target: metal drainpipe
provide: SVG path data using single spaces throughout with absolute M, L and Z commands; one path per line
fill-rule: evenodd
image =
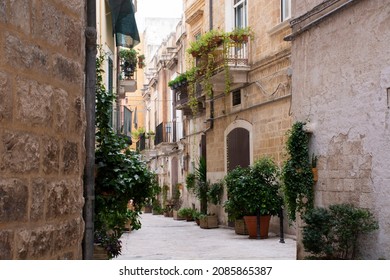
M 83 216 L 85 224 L 85 229 L 82 247 L 83 248 L 82 257 L 86 260 L 93 259 L 94 241 L 94 189 L 95 143 L 95 98 L 96 76 L 96 54 L 97 50 L 96 41 L 97 37 L 96 30 L 96 0 L 87 0 L 87 26 L 85 31 L 86 41 L 86 63 L 85 67 L 86 77 L 85 89 L 86 123 L 85 141 L 86 157 L 86 161 L 84 171 L 84 197 L 85 201 L 83 213 Z
M 116 49 L 117 58 L 116 61 L 117 68 L 116 83 L 117 99 L 116 97 L 117 116 L 117 134 L 119 135 L 121 132 L 121 111 L 120 104 L 121 102 L 119 94 L 120 96 L 120 60 L 119 55 L 120 49 L 118 46 Z

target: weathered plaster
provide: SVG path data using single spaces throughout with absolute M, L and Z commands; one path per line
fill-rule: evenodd
M 389 46 L 390 30 L 384 26 L 390 26 L 390 6 L 379 0 L 361 1 L 334 15 L 296 38 L 292 45 L 293 85 L 292 111 L 295 120 L 309 121 L 314 129 L 311 139 L 311 151 L 319 156 L 319 181 L 316 186 L 316 204 L 322 206 L 342 202 L 353 202 L 359 206 L 372 209 L 379 222 L 380 229 L 371 235 L 362 249 L 362 257 L 371 259 L 390 258 L 390 245 L 389 224 L 390 176 L 387 165 L 390 160 L 390 149 L 389 110 L 387 106 L 386 90 L 390 85 L 390 50 Z M 303 5 L 297 4 L 295 8 L 301 9 Z

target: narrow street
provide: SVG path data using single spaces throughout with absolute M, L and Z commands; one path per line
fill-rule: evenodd
M 141 216 L 142 228 L 139 230 L 126 233 L 122 236 L 122 254 L 116 259 L 123 260 L 207 260 L 221 260 L 225 259 L 236 260 L 250 259 L 285 260 L 296 260 L 296 241 L 285 237 L 285 244 L 279 242 L 279 237 L 271 234 L 268 239 L 256 240 L 251 240 L 246 236 L 236 235 L 233 229 L 224 228 L 210 229 L 202 229 L 193 222 L 180 221 L 165 217 L 161 215 L 144 214 Z

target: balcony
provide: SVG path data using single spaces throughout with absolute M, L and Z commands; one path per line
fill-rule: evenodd
M 235 42 L 232 40 L 227 43 L 228 44 L 226 54 L 224 54 L 222 46 L 213 51 L 214 59 L 214 69 L 212 74 L 210 78 L 210 81 L 213 86 L 213 92 L 224 92 L 226 89 L 226 77 L 228 73 L 230 80 L 230 88 L 232 89 L 240 87 L 247 83 L 248 83 L 248 73 L 250 69 L 249 62 L 249 46 L 250 42 Z
M 139 139 L 140 140 L 136 142 L 136 150 L 141 152 L 142 151 L 146 149 L 146 143 L 145 134 L 141 134 Z
M 162 143 L 169 144 L 175 144 L 176 146 L 176 142 L 180 140 L 183 136 L 183 126 L 182 122 L 167 122 L 163 123 L 160 123 L 156 128 L 156 132 L 154 142 L 155 146 L 156 146 Z
M 193 113 L 190 106 L 189 102 L 190 100 L 188 90 L 188 84 L 186 84 L 173 90 L 175 91 L 176 99 L 176 109 L 178 110 L 182 110 L 184 115 L 192 115 Z M 204 106 L 205 96 L 200 82 L 196 82 L 195 85 L 195 96 L 198 101 L 198 112 L 204 110 Z

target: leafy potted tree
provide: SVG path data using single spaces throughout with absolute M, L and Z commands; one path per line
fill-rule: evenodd
M 228 208 L 233 207 L 233 209 L 242 209 L 241 215 L 244 215 L 244 219 L 249 233 L 249 238 L 267 238 L 270 219 L 272 215 L 277 215 L 282 205 L 282 199 L 279 193 L 279 189 L 278 176 L 279 172 L 278 168 L 272 159 L 268 157 L 263 157 L 255 162 L 254 164 L 247 169 L 242 171 L 235 186 L 230 186 L 230 193 L 228 192 L 230 202 L 227 202 Z M 260 226 L 260 233 L 259 235 L 258 228 Z M 232 204 L 238 204 L 234 206 L 230 206 Z
M 248 231 L 244 221 L 244 201 L 239 199 L 241 196 L 240 189 L 244 188 L 248 184 L 250 168 L 243 168 L 239 166 L 231 171 L 226 175 L 224 179 L 227 191 L 228 200 L 224 202 L 224 206 L 225 210 L 228 214 L 228 218 L 230 222 L 234 222 L 235 233 L 241 235 L 248 235 Z M 243 184 L 242 188 L 236 186 Z

